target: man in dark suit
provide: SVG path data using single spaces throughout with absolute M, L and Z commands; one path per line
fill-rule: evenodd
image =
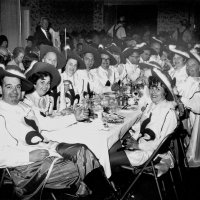
M 36 28 L 36 33 L 35 31 L 33 42 L 33 46 L 39 47 L 42 44 L 53 46 L 52 40 L 51 39 L 51 35 L 49 31 L 49 22 L 47 18 L 46 17 L 42 17 L 40 21 L 40 25 Z

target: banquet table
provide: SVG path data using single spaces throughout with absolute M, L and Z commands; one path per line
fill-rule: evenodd
M 99 160 L 100 164 L 104 167 L 105 173 L 108 178 L 111 176 L 111 171 L 109 158 L 109 154 L 108 152 L 112 145 L 116 142 L 124 135 L 139 117 L 140 119 L 141 111 L 139 110 L 121 110 L 117 113 L 125 117 L 124 122 L 119 124 L 115 124 L 109 123 L 107 130 L 103 125 L 101 117 L 94 119 L 91 123 L 79 122 L 74 123 L 63 129 L 58 130 L 49 132 L 43 130 L 42 135 L 50 140 L 54 141 L 70 143 L 81 143 L 87 145 L 90 150 L 94 153 Z

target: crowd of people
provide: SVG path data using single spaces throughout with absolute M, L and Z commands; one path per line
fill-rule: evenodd
M 91 99 L 98 95 L 111 94 L 128 94 L 127 106 L 137 105 L 141 113 L 141 117 L 122 138 L 115 143 L 109 151 L 110 164 L 113 172 L 118 171 L 121 165 L 139 166 L 145 163 L 164 138 L 173 132 L 180 124 L 187 132 L 185 139 L 186 155 L 190 167 L 200 167 L 200 152 L 199 148 L 200 142 L 200 115 L 200 57 L 199 52 L 200 44 L 195 40 L 189 29 L 189 23 L 181 20 L 180 27 L 172 35 L 166 34 L 152 35 L 149 30 L 142 34 L 126 31 L 124 17 L 120 18 L 119 23 L 111 27 L 108 33 L 95 31 L 91 33 L 69 34 L 60 45 L 60 38 L 55 36 L 53 29 L 49 30 L 49 22 L 47 18 L 43 17 L 33 36 L 28 36 L 26 48 L 17 47 L 10 53 L 8 39 L 5 35 L 0 35 L 0 83 L 1 87 L 0 112 L 1 139 L 0 144 L 1 153 L 0 158 L 0 168 L 8 168 L 14 181 L 17 194 L 21 197 L 30 198 L 35 195 L 44 182 L 46 188 L 61 189 L 73 188 L 77 196 L 93 199 L 114 199 L 118 198 L 111 183 L 112 177 L 106 177 L 104 169 L 99 161 L 98 156 L 88 148 L 86 144 L 75 143 L 71 144 L 52 140 L 48 132 L 68 131 L 68 126 L 78 122 L 87 121 L 92 113 L 83 103 L 86 99 Z M 173 167 L 173 160 L 170 153 L 166 152 L 163 156 L 168 163 L 169 167 Z

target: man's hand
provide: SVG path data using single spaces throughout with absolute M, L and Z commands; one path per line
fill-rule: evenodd
M 29 161 L 31 162 L 35 162 L 40 161 L 47 157 L 48 155 L 49 157 L 49 153 L 48 150 L 44 149 L 36 149 L 38 150 L 34 150 L 30 152 L 29 153 Z
M 83 121 L 89 118 L 89 110 L 82 107 L 75 107 L 74 112 L 75 117 L 77 121 Z

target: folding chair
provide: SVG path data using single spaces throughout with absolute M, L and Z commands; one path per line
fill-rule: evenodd
M 13 184 L 12 180 L 10 176 L 9 172 L 7 168 L 3 168 L 2 170 L 1 168 L 2 172 L 0 180 L 0 187 L 1 189 L 3 185 L 6 184 Z
M 174 139 L 173 140 L 172 146 L 170 146 L 170 151 L 173 152 L 174 158 L 174 164 L 177 166 L 178 172 L 182 183 L 183 179 L 182 166 L 187 169 L 189 168 L 189 166 L 186 155 L 186 148 L 184 146 L 183 141 L 187 135 L 188 133 L 186 129 L 184 129 L 182 124 L 179 124 L 177 128 L 175 130 L 173 134 Z
M 155 180 L 159 196 L 161 200 L 163 199 L 163 195 L 162 195 L 160 186 L 158 181 L 158 177 L 157 177 L 155 165 L 154 160 L 158 154 L 160 154 L 164 152 L 167 152 L 167 149 L 169 149 L 169 146 L 171 142 L 173 139 L 173 134 L 169 134 L 164 138 L 157 148 L 150 157 L 143 165 L 138 167 L 128 166 L 121 166 L 122 168 L 127 169 L 132 171 L 136 176 L 131 184 L 128 188 L 124 193 L 120 199 L 121 200 L 125 200 L 125 198 L 129 195 L 130 195 L 131 190 L 135 184 L 141 176 L 145 171 L 147 169 L 151 168 L 152 172 L 153 170 L 153 175 Z M 178 197 L 176 189 L 174 182 L 173 175 L 172 177 L 171 169 L 169 169 L 170 178 L 172 183 L 176 199 L 178 200 Z
M 11 185 L 12 189 L 12 193 L 10 198 L 13 199 L 14 199 L 14 190 L 13 185 L 14 187 L 13 182 L 11 178 L 10 174 L 7 168 L 3 168 L 1 169 L 0 170 L 1 170 L 0 185 L 0 189 L 4 189 L 3 186 L 5 185 L 9 185 L 7 184 Z

